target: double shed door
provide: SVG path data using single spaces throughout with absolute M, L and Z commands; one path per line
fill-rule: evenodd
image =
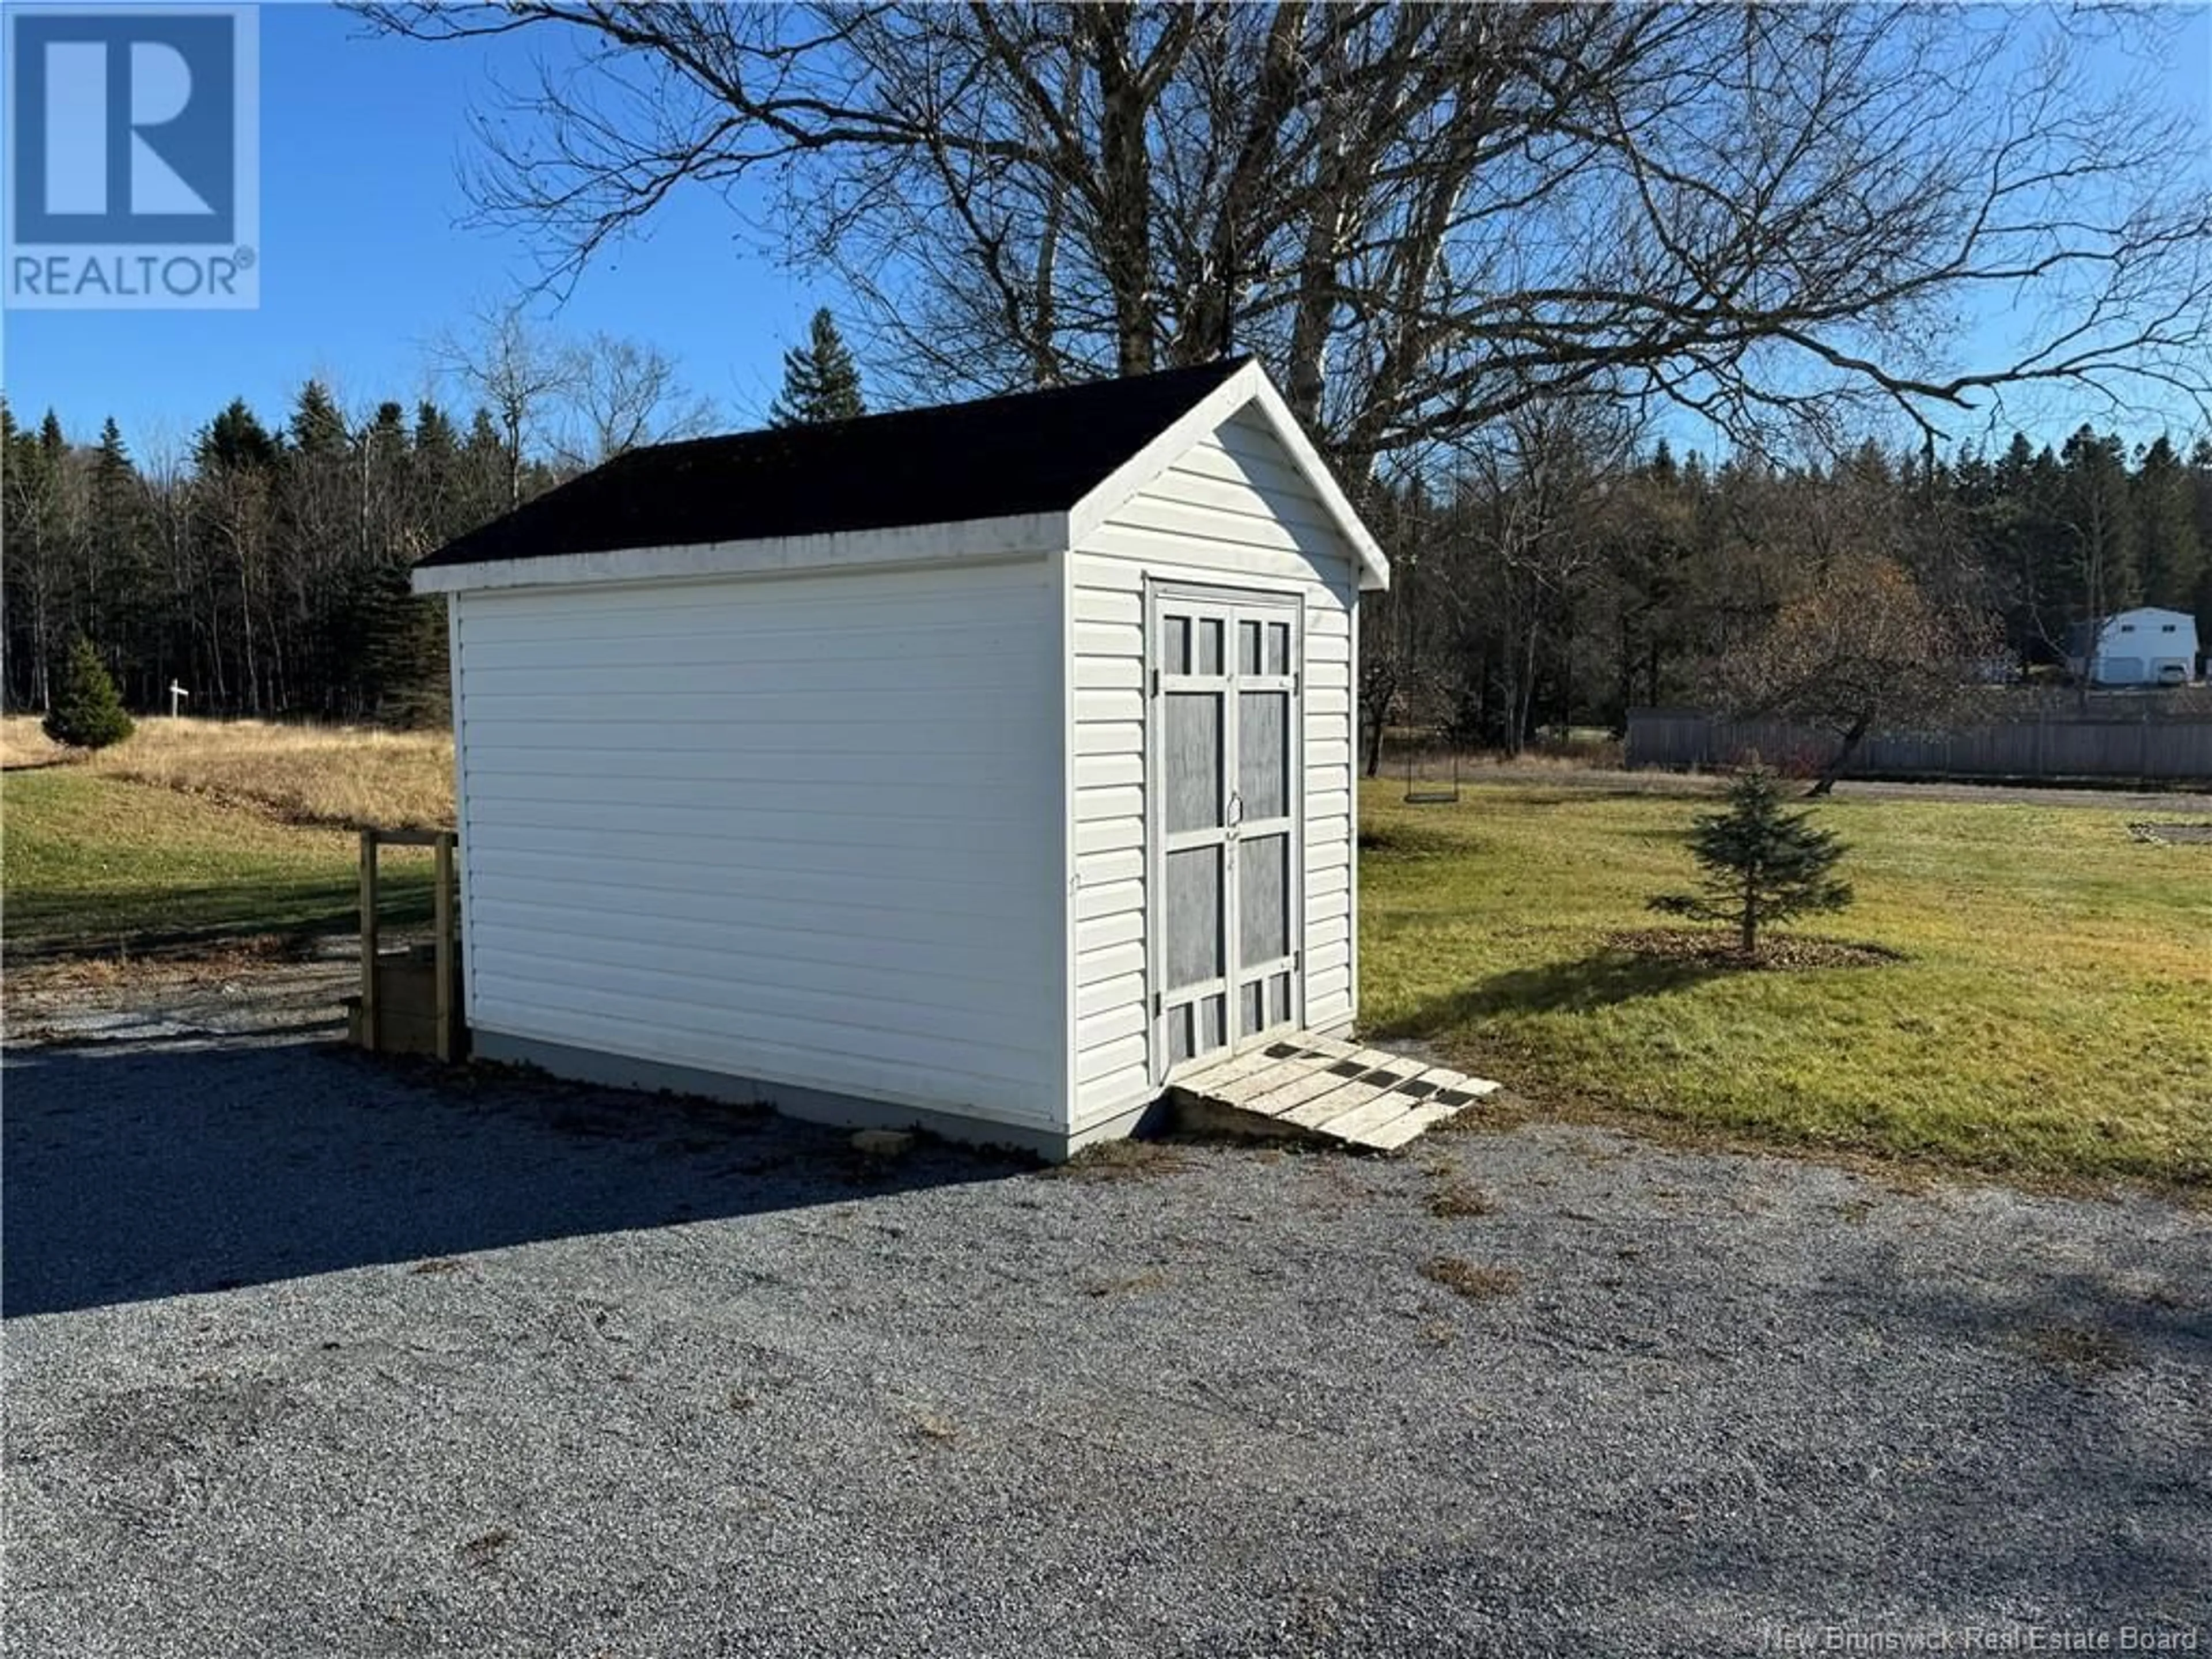
M 1302 876 L 1301 610 L 1297 597 L 1156 586 L 1151 595 L 1152 789 L 1154 1043 L 1162 1071 L 1242 1046 L 1292 1025 L 1298 1016 Z

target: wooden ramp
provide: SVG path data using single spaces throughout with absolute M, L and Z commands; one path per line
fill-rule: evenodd
M 1168 1091 L 1178 1114 L 1194 1128 L 1319 1139 L 1377 1150 L 1393 1150 L 1498 1089 L 1498 1085 L 1398 1054 L 1330 1039 L 1297 1035 L 1199 1068 L 1176 1081 Z

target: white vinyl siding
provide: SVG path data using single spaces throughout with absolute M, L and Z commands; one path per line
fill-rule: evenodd
M 463 592 L 454 595 L 456 714 L 467 818 L 463 846 L 469 1018 L 485 1031 L 1023 1125 L 1064 1127 L 1066 1065 L 1060 799 L 1062 762 L 1059 599 L 1049 561 L 906 571 Z
M 1077 549 L 1070 562 L 1075 720 L 1072 835 L 1078 896 L 1074 954 L 1076 1130 L 1151 1096 L 1145 886 L 1145 580 L 1299 593 L 1304 603 L 1305 848 L 1303 1024 L 1318 1029 L 1344 1023 L 1354 1012 L 1352 921 L 1352 619 L 1357 599 L 1357 558 L 1303 475 L 1257 413 L 1244 413 L 1186 451 L 1165 473 L 1121 506 Z

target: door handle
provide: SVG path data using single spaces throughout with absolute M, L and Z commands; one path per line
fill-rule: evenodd
M 1241 824 L 1243 811 L 1241 792 L 1232 791 L 1229 799 L 1225 817 L 1225 828 L 1232 831 L 1236 830 Z

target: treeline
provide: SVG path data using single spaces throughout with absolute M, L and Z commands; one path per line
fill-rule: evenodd
M 2061 678 L 2069 627 L 2142 603 L 2193 612 L 2212 637 L 2212 441 L 2183 450 L 2165 436 L 2137 447 L 2085 426 L 2055 450 L 2017 435 L 2001 451 L 1894 454 L 1870 443 L 1840 462 L 1816 466 L 1706 458 L 1620 441 L 1591 410 L 1553 408 L 1516 415 L 1492 444 L 1457 460 L 1444 476 L 1399 477 L 1372 506 L 1398 568 L 1394 592 L 1370 611 L 1363 637 L 1363 697 L 1370 738 L 1384 726 L 1516 750 L 1546 727 L 1623 727 L 1631 706 L 1680 703 L 1796 714 L 1848 733 L 1862 715 L 1887 719 L 1929 709 L 1961 683 Z
M 2069 628 L 2091 617 L 2146 602 L 2192 612 L 2212 637 L 2212 442 L 2128 444 L 2085 427 L 2054 450 L 2017 436 L 2002 451 L 1896 454 L 1869 443 L 1843 461 L 1817 466 L 1686 455 L 1643 442 L 1602 400 L 1530 404 L 1441 467 L 1401 467 L 1364 495 L 1398 574 L 1363 622 L 1362 700 L 1370 737 L 1389 726 L 1516 750 L 1544 727 L 1622 727 L 1631 706 L 1686 702 L 1824 720 L 1844 735 L 1865 716 L 1908 714 L 1961 683 L 2057 673 Z M 161 709 L 172 679 L 187 688 L 192 713 L 422 723 L 446 717 L 447 661 L 441 602 L 410 595 L 409 568 L 424 554 L 592 461 L 702 422 L 663 360 L 604 341 L 557 376 L 540 343 L 495 330 L 462 384 L 484 400 L 464 422 L 437 401 L 386 402 L 350 422 L 324 385 L 307 382 L 279 424 L 234 400 L 180 453 L 137 457 L 112 418 L 92 444 L 73 441 L 52 413 L 27 428 L 1 404 L 0 510 L 5 513 L 5 698 L 12 709 L 46 709 L 72 638 L 90 640 L 135 709 Z
M 471 411 L 463 416 L 435 399 L 383 403 L 350 420 L 320 381 L 306 382 L 284 421 L 271 424 L 239 399 L 213 416 L 182 453 L 137 454 L 112 417 L 88 446 L 67 434 L 52 412 L 27 428 L 1 404 L 0 511 L 5 520 L 5 702 L 10 708 L 45 709 L 73 638 L 89 640 L 133 708 L 164 708 L 173 678 L 188 690 L 191 712 L 216 715 L 299 716 L 405 725 L 443 720 L 449 699 L 442 601 L 410 596 L 408 571 L 418 558 L 568 474 L 633 447 L 703 429 L 713 416 L 656 348 L 619 337 L 560 337 L 509 312 L 490 312 L 432 346 L 434 370 Z
M 488 412 L 462 428 L 437 404 L 381 403 L 366 421 L 349 426 L 325 386 L 308 381 L 283 424 L 272 427 L 237 400 L 205 424 L 187 454 L 142 463 L 112 417 L 92 446 L 73 443 L 51 411 L 32 429 L 5 412 L 6 694 L 11 708 L 45 708 L 73 637 L 91 640 L 132 708 L 162 708 L 173 678 L 187 689 L 192 713 L 380 720 L 400 725 L 441 717 L 446 693 L 442 604 L 409 594 L 408 570 L 425 552 L 503 510 L 509 496 L 508 449 Z

